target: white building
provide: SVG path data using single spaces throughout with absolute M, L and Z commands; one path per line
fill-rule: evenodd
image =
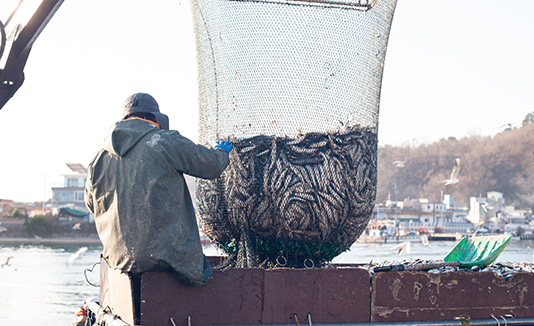
M 82 165 L 78 163 L 67 163 L 67 165 L 72 171 L 72 173 L 62 175 L 64 179 L 63 186 L 61 187 L 52 187 L 52 204 L 58 208 L 67 208 L 79 212 L 85 212 L 89 214 L 89 219 L 90 221 L 94 220 L 94 215 L 89 213 L 85 205 L 84 194 L 85 185 L 88 173 L 86 168 Z
M 450 194 L 445 194 L 443 198 L 443 202 L 446 206 L 447 209 L 451 209 L 454 208 L 454 196 Z
M 469 213 L 468 218 L 473 224 L 478 225 L 482 224 L 487 221 L 490 221 L 490 219 L 494 218 L 498 219 L 505 210 L 505 201 L 501 192 L 492 191 L 487 193 L 487 197 L 470 197 L 470 209 Z
M 446 205 L 441 203 L 423 203 L 425 204 L 421 204 L 421 209 L 423 213 L 435 212 L 438 213 L 444 213 L 447 209 Z

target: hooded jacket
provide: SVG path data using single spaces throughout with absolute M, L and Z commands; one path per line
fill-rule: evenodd
M 186 285 L 199 285 L 208 281 L 213 271 L 202 251 L 197 223 L 191 198 L 183 174 L 188 174 L 195 177 L 209 179 L 217 178 L 229 164 L 228 153 L 224 150 L 208 148 L 194 143 L 174 130 L 161 130 L 151 123 L 136 119 L 116 122 L 110 129 L 104 141 L 104 146 L 91 161 L 89 165 L 85 200 L 88 209 L 95 214 L 96 228 L 104 247 L 103 257 L 111 268 L 133 273 L 140 273 L 153 270 L 170 270 Z

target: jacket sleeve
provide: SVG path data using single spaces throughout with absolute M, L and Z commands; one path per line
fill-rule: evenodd
M 86 181 L 85 189 L 85 193 L 84 197 L 86 206 L 89 211 L 94 214 L 93 196 L 92 181 L 92 176 L 90 172 Z M 92 170 L 92 166 L 90 164 L 89 169 Z
M 165 133 L 170 137 L 165 137 L 163 153 L 166 157 L 167 161 L 171 163 L 175 169 L 189 175 L 200 178 L 207 179 L 214 179 L 220 176 L 229 164 L 229 155 L 225 150 L 209 148 L 205 146 L 197 144 L 182 136 L 176 131 L 169 131 Z
M 102 148 L 97 154 L 91 161 L 88 166 L 88 174 L 85 187 L 85 193 L 84 198 L 86 206 L 89 211 L 94 214 L 95 210 L 94 209 L 93 194 L 94 196 L 93 189 L 94 166 L 104 151 Z

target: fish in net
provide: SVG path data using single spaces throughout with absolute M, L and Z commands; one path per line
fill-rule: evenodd
M 374 207 L 377 178 L 376 158 L 380 91 L 386 51 L 396 0 L 253 0 L 190 0 L 196 41 L 199 93 L 199 144 L 208 145 L 218 140 L 230 140 L 235 147 L 230 153 L 230 164 L 221 177 L 215 180 L 196 180 L 196 200 L 200 223 L 211 240 L 229 256 L 228 264 L 238 267 L 310 267 L 325 264 L 350 247 L 365 229 Z
M 230 164 L 221 177 L 215 180 L 197 180 L 196 195 L 200 222 L 205 232 L 216 245 L 229 256 L 230 264 L 237 267 L 260 267 L 271 268 L 277 266 L 300 267 L 319 266 L 330 261 L 335 257 L 349 248 L 364 230 L 372 213 L 376 195 L 377 173 L 377 137 L 376 128 L 357 125 L 326 133 L 312 132 L 299 135 L 295 138 L 261 135 L 248 138 L 230 139 L 234 147 L 230 154 Z

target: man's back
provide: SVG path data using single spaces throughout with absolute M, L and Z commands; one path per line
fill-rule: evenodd
M 211 267 L 205 265 L 206 261 L 202 252 L 194 210 L 183 173 L 202 178 L 212 179 L 218 177 L 224 170 L 228 163 L 228 155 L 225 151 L 211 149 L 195 144 L 175 131 L 163 130 L 148 122 L 136 119 L 119 121 L 110 129 L 103 148 L 90 163 L 86 192 L 87 207 L 95 214 L 97 230 L 104 245 L 104 257 L 111 268 L 120 269 L 124 272 L 139 273 L 150 270 L 172 270 L 185 284 L 196 285 L 204 283 Z

